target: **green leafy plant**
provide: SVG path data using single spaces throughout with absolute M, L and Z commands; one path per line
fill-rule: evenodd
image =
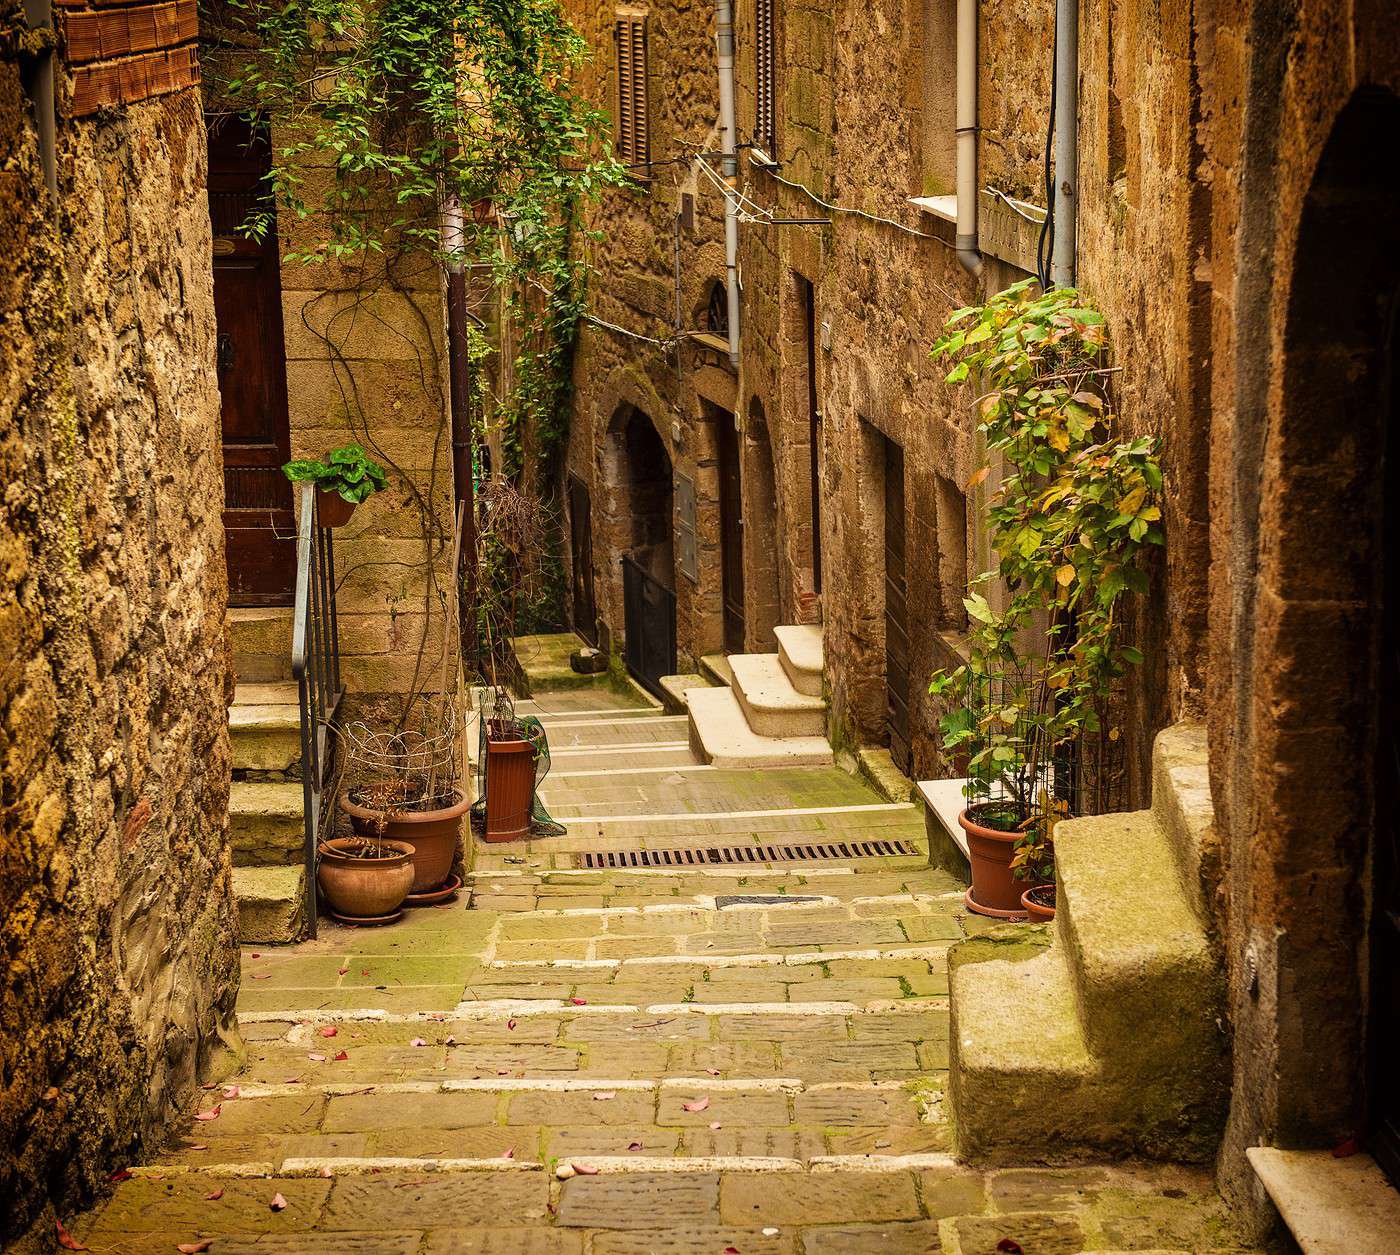
M 970 620 L 967 663 L 934 673 L 930 690 L 950 707 L 940 723 L 945 750 L 967 760 L 966 796 L 980 823 L 1019 835 L 1012 870 L 1023 880 L 1053 880 L 1053 827 L 1067 813 L 1059 781 L 1068 749 L 1089 736 L 1118 741 L 1109 710 L 1115 682 L 1142 659 L 1140 651 L 1123 640 L 1122 598 L 1148 591 L 1148 552 L 1163 543 L 1159 498 L 1162 482 L 1155 437 L 1121 440 L 1109 385 L 1113 372 L 1105 320 L 1072 288 L 1040 291 L 1027 279 L 977 306 L 955 311 L 932 350 L 936 359 L 953 362 L 947 382 L 976 381 L 979 429 L 1002 472 L 985 510 L 997 567 L 975 578 L 964 603 Z M 991 462 L 977 472 L 969 488 L 989 478 Z
M 349 502 L 359 504 L 375 492 L 383 490 L 387 484 L 386 473 L 380 465 L 369 458 L 361 446 L 354 443 L 328 451 L 323 460 L 307 459 L 290 461 L 281 468 L 291 482 L 310 482 L 321 492 L 334 493 Z

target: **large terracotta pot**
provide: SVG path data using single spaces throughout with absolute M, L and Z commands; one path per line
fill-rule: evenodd
M 1054 885 L 1039 885 L 1025 890 L 1021 896 L 1022 905 L 1032 923 L 1047 923 L 1055 918 L 1055 908 L 1053 904 L 1046 906 L 1039 903 L 1030 895 L 1038 889 L 1050 888 L 1053 900 Z
M 382 919 L 398 911 L 413 884 L 412 848 L 390 840 L 382 843 L 396 851 L 395 857 L 375 859 L 359 858 L 347 851 L 355 843 L 353 838 L 338 838 L 321 843 L 317 880 L 320 889 L 335 915 L 358 919 Z
M 408 846 L 413 858 L 414 879 L 411 892 L 420 893 L 436 889 L 448 879 L 456 856 L 462 820 L 470 805 L 461 791 L 456 791 L 456 801 L 450 806 L 429 810 L 389 810 L 387 814 L 361 806 L 353 801 L 348 790 L 340 796 L 340 808 L 349 816 L 356 834 L 373 836 L 379 833 L 381 824 L 383 838 Z
M 980 825 L 963 810 L 957 818 L 967 836 L 972 876 L 972 885 L 965 896 L 966 906 L 975 913 L 998 918 L 1023 918 L 1026 912 L 1021 902 L 1023 886 L 1013 878 L 1011 867 L 1014 848 L 1019 836 L 1017 832 L 1005 832 Z
M 356 502 L 346 500 L 338 492 L 329 492 L 316 488 L 317 506 L 317 518 L 322 527 L 337 528 L 347 524 L 357 506 Z
M 488 735 L 487 747 L 485 840 L 495 842 L 523 839 L 529 835 L 535 783 L 535 757 L 533 744 L 523 739 L 492 740 Z

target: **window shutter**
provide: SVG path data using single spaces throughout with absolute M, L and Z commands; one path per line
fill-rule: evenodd
M 755 56 L 756 62 L 756 104 L 754 133 L 755 141 L 773 158 L 775 141 L 775 41 L 774 0 L 756 0 Z
M 650 161 L 647 44 L 646 16 L 619 14 L 615 23 L 618 87 L 615 144 L 617 156 L 627 164 L 636 166 Z

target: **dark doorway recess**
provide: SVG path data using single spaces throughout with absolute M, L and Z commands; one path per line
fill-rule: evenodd
M 610 423 L 610 437 L 617 462 L 617 480 L 622 490 L 612 504 L 614 515 L 622 524 L 629 543 L 622 557 L 625 644 L 624 657 L 630 672 L 654 694 L 661 696 L 660 677 L 675 673 L 676 655 L 672 465 L 666 448 L 649 417 L 635 406 L 623 405 Z
M 905 519 L 905 479 L 903 450 L 895 443 L 882 436 L 883 456 L 885 668 L 887 699 L 887 725 L 890 753 L 896 765 L 907 775 L 912 772 L 909 707 L 910 670 Z
M 275 224 L 259 239 L 249 239 L 241 230 L 251 211 L 270 209 L 265 180 L 271 154 L 265 131 L 234 115 L 210 116 L 208 192 L 213 238 L 213 285 L 217 330 L 216 363 L 220 397 L 225 500 L 224 521 L 230 602 L 235 605 L 290 605 L 294 586 L 295 533 L 291 487 L 279 468 L 290 458 L 290 445 L 278 243 Z
M 724 647 L 728 653 L 743 653 L 745 641 L 744 524 L 742 505 L 742 476 L 738 435 L 735 429 L 735 415 L 716 407 L 709 407 L 715 438 L 718 474 L 721 544 L 721 569 Z
M 571 473 L 568 477 L 568 492 L 572 586 L 572 617 L 574 630 L 595 648 L 598 642 L 597 621 L 593 568 L 591 504 L 588 489 L 579 477 Z
M 803 324 L 807 416 L 808 420 L 810 505 L 812 568 L 812 592 L 820 596 L 822 590 L 820 452 L 822 436 L 822 423 L 818 400 L 816 345 L 817 341 L 817 312 L 814 285 L 800 274 L 796 280 Z

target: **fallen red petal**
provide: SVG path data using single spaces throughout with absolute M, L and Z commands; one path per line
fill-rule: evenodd
M 1003 1255 L 1024 1255 L 1023 1249 L 1019 1243 L 1012 1239 L 1008 1238 L 1003 1238 L 998 1241 L 995 1250 Z
M 514 1031 L 517 1025 L 517 1021 L 514 1019 L 509 1019 L 507 1022 L 507 1026 L 508 1030 Z
M 512 1147 L 507 1149 L 502 1153 L 501 1158 L 506 1159 L 514 1159 L 514 1148 Z
M 317 1062 L 321 1062 L 325 1061 L 326 1057 L 324 1054 L 316 1053 L 309 1053 L 307 1057 L 310 1061 Z
M 132 1174 L 128 1169 L 123 1169 L 112 1172 L 107 1179 L 109 1183 L 117 1184 L 132 1178 Z
M 1333 1157 L 1338 1158 L 1350 1157 L 1358 1153 L 1360 1149 L 1358 1138 L 1352 1137 L 1346 1139 L 1335 1146 L 1331 1152 Z
M 275 1193 L 269 1204 L 271 1210 L 275 1212 L 279 1212 L 287 1207 L 287 1202 L 281 1193 Z
M 570 1000 L 571 1004 L 577 1006 L 587 1005 L 587 1000 L 582 998 L 572 997 Z
M 209 1250 L 215 1239 L 207 1238 L 194 1242 L 179 1244 L 176 1249 L 184 1255 L 198 1255 Z
M 350 968 L 344 967 L 338 969 L 338 975 L 343 975 L 348 974 Z
M 596 1101 L 606 1101 L 616 1099 L 616 1092 L 608 1092 L 600 1092 L 594 1093 L 593 1098 Z
M 91 1249 L 77 1241 L 68 1234 L 61 1221 L 56 1219 L 57 1237 L 58 1244 L 64 1249 L 78 1251 L 87 1251 Z
M 684 1111 L 693 1113 L 701 1112 L 707 1109 L 710 1104 L 710 1098 L 707 1096 L 694 1101 L 685 1102 L 682 1104 Z
M 348 1061 L 348 1052 L 343 1049 L 332 1057 L 332 1061 Z
M 705 1070 L 707 1074 L 717 1077 L 720 1076 L 720 1070 L 713 1068 L 706 1068 Z
M 417 1037 L 411 1039 L 410 1045 L 413 1047 L 426 1047 L 428 1043 L 424 1039 Z
M 220 1187 L 204 1196 L 207 1201 L 216 1201 L 222 1198 L 224 1193 L 224 1188 Z
M 324 1038 L 332 1038 L 336 1036 L 338 1032 L 338 1028 L 332 1024 L 319 1029 L 319 1035 Z
M 221 1103 L 208 1110 L 196 1113 L 195 1119 L 201 1121 L 211 1121 L 219 1117 L 221 1110 Z
M 185 1149 L 193 1151 L 203 1151 L 208 1149 L 207 1144 L 191 1144 Z
M 223 1088 L 222 1097 L 229 1100 L 238 1098 L 241 1092 L 239 1086 L 233 1085 Z
M 628 1144 L 628 1151 L 637 1151 L 643 1149 L 643 1144 L 637 1140 Z
M 731 1245 L 724 1248 L 723 1255 L 740 1255 L 739 1249 Z
M 572 1163 L 571 1165 L 577 1174 L 584 1175 L 598 1175 L 599 1169 L 595 1166 L 586 1164 Z

